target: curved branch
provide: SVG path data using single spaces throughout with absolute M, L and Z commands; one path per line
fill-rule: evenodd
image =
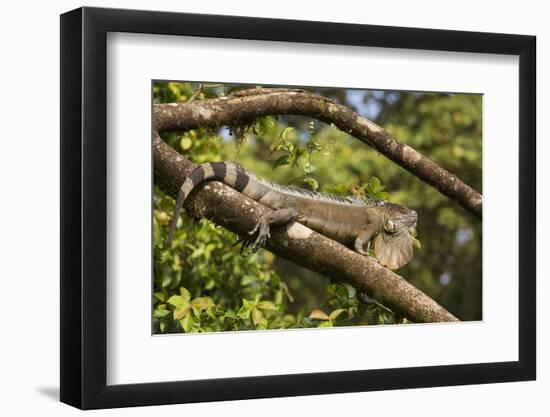
M 458 319 L 425 294 L 413 286 L 404 279 L 370 259 L 350 250 L 339 243 L 325 237 L 298 223 L 293 223 L 287 227 L 274 228 L 266 248 L 274 253 L 297 264 L 330 277 L 348 282 L 360 291 L 367 294 L 396 312 L 418 322 L 431 322 L 458 321 Z M 249 237 L 247 233 L 269 209 L 227 186 L 218 182 L 210 182 L 198 189 L 190 197 L 186 207 L 196 216 L 205 217 L 239 235 Z M 185 178 L 194 168 L 193 164 L 168 145 L 155 132 L 153 141 L 155 183 L 175 198 Z
M 197 128 L 212 128 L 224 125 L 239 125 L 251 123 L 255 118 L 268 115 L 287 114 L 308 116 L 327 123 L 332 123 L 341 130 L 348 133 L 372 147 L 422 180 L 434 187 L 447 197 L 458 202 L 461 206 L 481 219 L 482 215 L 482 195 L 455 176 L 409 146 L 402 143 L 380 127 L 346 107 L 324 97 L 302 90 L 278 89 L 260 89 L 244 90 L 227 97 L 176 104 L 155 104 L 154 109 L 154 126 L 157 131 L 184 131 Z

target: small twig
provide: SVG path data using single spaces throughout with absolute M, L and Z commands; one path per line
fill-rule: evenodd
M 197 90 L 187 101 L 188 102 L 194 101 L 203 91 L 203 84 L 201 83 L 199 83 L 199 86 Z

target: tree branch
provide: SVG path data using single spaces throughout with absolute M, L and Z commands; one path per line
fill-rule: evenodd
M 463 182 L 458 177 L 444 169 L 406 144 L 402 143 L 380 127 L 346 107 L 324 97 L 302 90 L 276 89 L 258 89 L 244 90 L 226 97 L 175 104 L 155 104 L 154 109 L 154 126 L 157 131 L 184 131 L 197 128 L 211 128 L 227 125 L 245 125 L 254 121 L 257 117 L 269 115 L 287 114 L 308 116 L 327 123 L 332 123 L 341 130 L 348 133 L 372 147 L 422 180 L 436 188 L 444 195 L 457 202 L 480 219 L 482 218 L 482 195 Z
M 410 284 L 406 280 L 370 259 L 350 250 L 344 246 L 298 223 L 294 222 L 286 227 L 273 228 L 267 247 L 272 252 L 297 264 L 332 278 L 348 282 L 360 291 L 367 294 L 396 312 L 418 322 L 431 322 L 458 321 L 458 319 L 425 294 Z M 198 188 L 189 198 L 186 207 L 193 215 L 207 218 L 237 234 L 248 237 L 248 233 L 263 214 L 271 209 L 218 182 L 210 182 Z M 153 139 L 155 183 L 175 198 L 183 181 L 195 166 L 159 138 L 158 134 L 154 133 Z

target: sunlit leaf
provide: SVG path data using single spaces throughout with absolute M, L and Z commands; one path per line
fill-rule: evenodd
M 271 134 L 275 126 L 276 122 L 274 117 L 272 116 L 265 116 L 267 117 L 262 117 L 259 122 L 260 133 L 264 135 L 268 135 Z
M 185 136 L 181 139 L 180 144 L 180 146 L 182 150 L 187 150 L 191 148 L 192 146 L 192 141 L 189 137 Z
M 162 292 L 154 292 L 154 297 L 158 299 L 160 301 L 165 301 L 166 295 L 166 293 Z
M 191 306 L 196 309 L 201 310 L 206 310 L 214 307 L 215 305 L 213 300 L 209 297 L 200 297 L 193 299 L 191 302 Z
M 308 162 L 306 164 L 305 163 L 303 168 L 305 173 L 306 172 L 308 174 L 314 172 L 316 169 L 316 167 Z
M 296 130 L 292 127 L 287 127 L 285 128 L 284 128 L 280 135 L 281 139 L 282 139 L 285 141 L 289 140 L 294 133 L 295 131 Z
M 352 285 L 345 283 L 341 284 L 345 287 L 348 292 L 348 298 L 352 298 L 355 297 L 357 291 L 356 290 Z
M 315 309 L 310 313 L 308 317 L 311 319 L 320 320 L 330 320 L 330 317 L 323 311 L 319 309 Z
M 317 190 L 319 186 L 318 182 L 314 178 L 308 177 L 303 179 L 303 182 L 309 186 L 313 191 Z
M 174 320 L 179 320 L 185 317 L 189 312 L 191 308 L 190 304 L 186 302 L 183 303 L 183 304 L 179 306 L 175 309 L 173 314 Z
M 173 295 L 166 301 L 170 304 L 176 307 L 178 307 L 182 305 L 185 301 L 182 296 L 174 295 Z
M 257 303 L 257 307 L 262 310 L 277 310 L 277 307 L 273 302 L 269 301 L 261 301 Z
M 184 287 L 180 287 L 180 291 L 181 297 L 184 301 L 188 302 L 191 298 L 191 295 L 189 291 Z
M 258 308 L 254 307 L 251 311 L 251 318 L 254 325 L 258 325 L 262 319 L 263 316 L 261 310 Z
M 191 331 L 195 322 L 194 318 L 193 313 L 189 313 L 191 314 L 188 314 L 181 320 L 179 322 L 185 332 L 187 333 Z
M 347 310 L 339 308 L 341 309 L 337 309 L 332 312 L 331 313 L 329 317 L 329 318 L 331 321 L 335 321 L 342 313 L 347 312 L 345 311 Z
M 290 156 L 285 154 L 279 157 L 273 162 L 272 169 L 274 170 L 279 167 L 282 166 L 287 165 L 290 163 L 289 160 Z

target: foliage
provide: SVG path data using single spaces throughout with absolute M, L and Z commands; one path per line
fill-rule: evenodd
M 157 188 L 157 204 L 153 218 L 155 271 L 154 314 L 155 332 L 188 332 L 197 331 L 204 332 L 226 330 L 284 328 L 293 324 L 291 319 L 283 315 L 291 295 L 286 285 L 272 268 L 273 256 L 266 251 L 247 257 L 241 256 L 237 247 L 233 245 L 237 238 L 233 234 L 205 220 L 196 221 L 184 215 L 177 230 L 172 249 L 166 249 L 166 232 L 174 205 L 173 199 L 163 195 Z
M 285 184 L 338 194 L 353 194 L 394 201 L 415 209 L 419 214 L 419 235 L 423 248 L 415 253 L 414 261 L 398 272 L 462 319 L 481 319 L 481 224 L 464 210 L 387 159 L 335 127 L 303 117 L 280 115 L 260 118 L 247 126 L 229 126 L 215 131 L 203 129 L 161 135 L 168 143 L 195 163 L 224 160 L 236 160 L 260 176 Z M 154 333 L 340 326 L 407 322 L 347 284 L 327 279 L 263 250 L 249 257 L 241 257 L 235 235 L 203 219 L 192 219 L 183 214 L 178 223 L 173 249 L 166 251 L 165 244 L 174 201 L 155 187 L 154 232 Z M 332 98 L 364 114 L 481 191 L 481 97 L 472 95 L 432 94 L 358 91 L 338 89 L 312 89 L 312 91 Z M 200 91 L 198 83 L 154 83 L 154 103 L 205 99 L 227 94 L 236 89 L 255 87 L 242 85 L 203 84 Z

